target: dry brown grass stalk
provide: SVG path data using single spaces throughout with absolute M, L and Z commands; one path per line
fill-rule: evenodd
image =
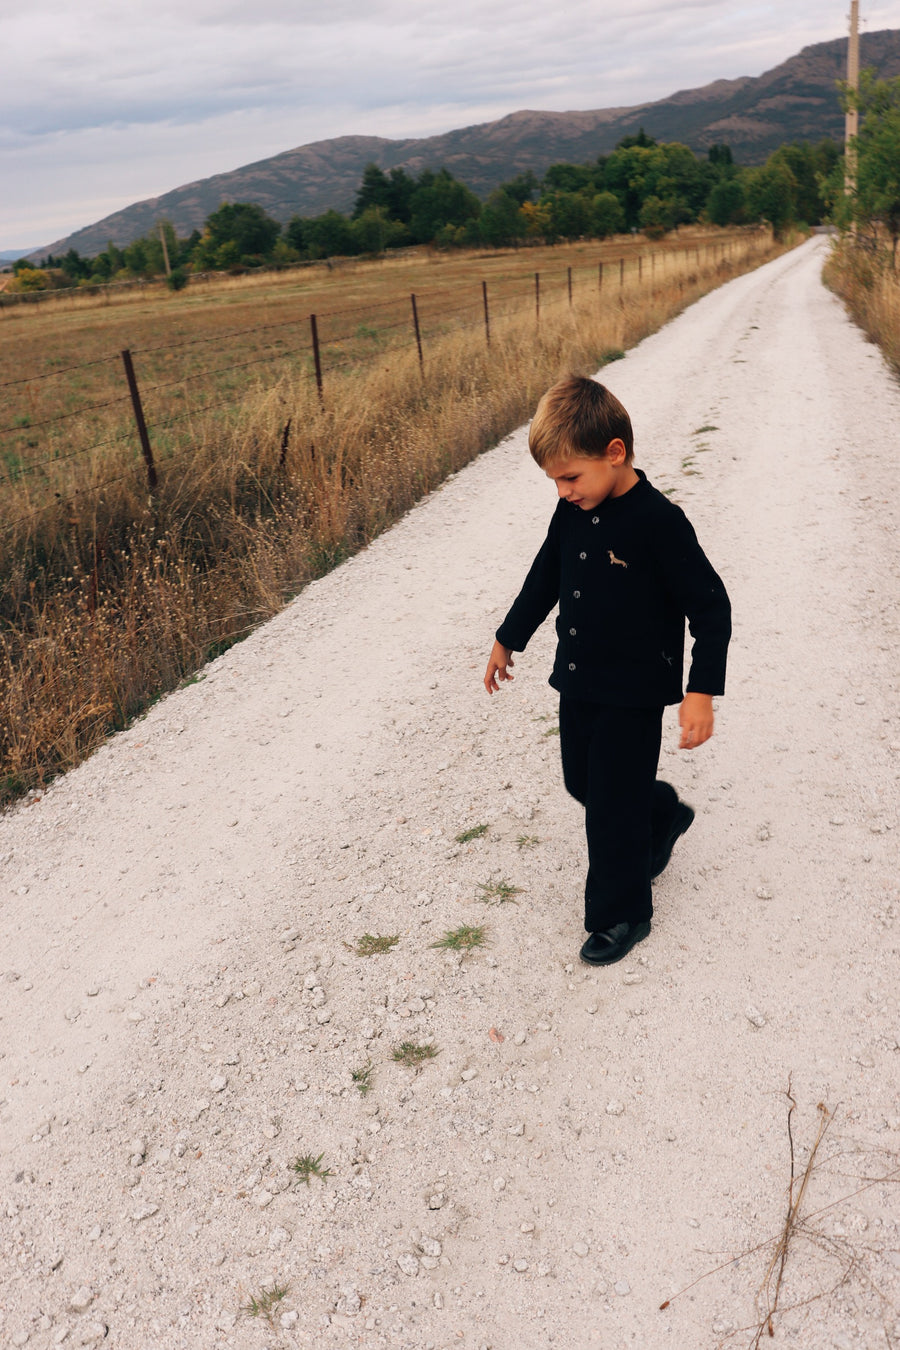
M 892 265 L 890 249 L 886 246 L 877 250 L 861 247 L 847 237 L 836 243 L 824 269 L 825 281 L 845 303 L 852 318 L 874 342 L 879 345 L 896 373 L 900 374 L 900 273 Z
M 755 1295 L 759 1316 L 757 1321 L 731 1332 L 719 1344 L 723 1346 L 737 1335 L 750 1333 L 749 1350 L 758 1350 L 764 1338 L 774 1338 L 776 1314 L 782 1320 L 789 1314 L 829 1298 L 847 1285 L 854 1274 L 887 1306 L 898 1311 L 872 1278 L 858 1245 L 822 1232 L 813 1221 L 876 1187 L 895 1182 L 900 1176 L 900 1168 L 896 1167 L 882 1175 L 867 1180 L 863 1186 L 807 1213 L 803 1212 L 812 1178 L 820 1165 L 819 1151 L 835 1116 L 821 1101 L 817 1107 L 819 1117 L 817 1130 L 804 1167 L 798 1178 L 792 1120 L 796 1107 L 790 1078 L 786 1094 L 789 1103 L 787 1125 L 790 1165 L 786 1215 L 780 1231 L 734 1257 L 705 1272 L 660 1305 L 660 1311 L 669 1308 L 673 1302 L 706 1280 L 769 1248 L 771 1253 Z M 840 1265 L 839 1275 L 828 1285 L 804 1297 L 796 1296 L 788 1305 L 782 1302 L 787 1264 L 793 1248 L 800 1240 L 811 1245 Z M 882 1254 L 873 1248 L 867 1255 L 874 1256 Z
M 798 1185 L 797 1181 L 792 1119 L 796 1104 L 789 1081 L 787 1095 L 790 1104 L 788 1112 L 787 1125 L 790 1153 L 790 1179 L 787 1211 L 783 1227 L 757 1292 L 757 1303 L 765 1307 L 751 1345 L 756 1349 L 765 1331 L 770 1337 L 774 1335 L 773 1318 L 778 1310 L 785 1270 L 792 1241 L 799 1225 L 803 1203 L 816 1162 L 818 1151 L 832 1118 L 831 1114 L 822 1102 L 818 1104 L 819 1124 L 816 1136 Z
M 232 409 L 187 417 L 188 442 L 155 438 L 160 485 L 151 500 L 132 447 L 118 441 L 95 453 L 57 461 L 43 491 L 28 483 L 0 490 L 2 519 L 21 521 L 0 531 L 0 574 L 5 579 L 0 614 L 0 801 L 11 800 L 79 762 L 104 739 L 276 611 L 307 583 L 377 536 L 425 494 L 528 417 L 544 388 L 564 370 L 595 371 L 608 353 L 629 347 L 716 285 L 777 252 L 763 235 L 744 235 L 745 246 L 703 271 L 673 255 L 653 286 L 624 288 L 601 301 L 596 291 L 546 302 L 537 328 L 532 309 L 497 306 L 488 347 L 482 334 L 449 322 L 429 335 L 423 372 L 410 345 L 390 347 L 384 359 L 332 370 L 323 406 L 306 369 L 285 369 L 268 389 L 260 382 Z M 282 454 L 287 420 L 294 430 Z

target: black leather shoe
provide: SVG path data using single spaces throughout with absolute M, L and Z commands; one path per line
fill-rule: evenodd
M 669 831 L 653 854 L 651 865 L 651 879 L 656 878 L 664 871 L 670 860 L 673 848 L 679 837 L 689 829 L 694 820 L 695 816 L 693 809 L 683 802 L 678 802 Z
M 591 934 L 581 949 L 580 956 L 582 960 L 591 965 L 610 965 L 622 959 L 639 942 L 649 935 L 651 928 L 650 920 L 634 924 L 620 923 L 607 930 Z

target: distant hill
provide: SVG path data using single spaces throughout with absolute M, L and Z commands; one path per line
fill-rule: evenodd
M 846 75 L 847 38 L 811 45 L 762 76 L 722 80 L 654 102 L 627 107 L 578 112 L 518 111 L 501 119 L 426 138 L 395 140 L 362 136 L 346 136 L 305 145 L 227 173 L 216 175 L 135 204 L 34 252 L 37 258 L 73 247 L 86 257 L 96 255 L 111 241 L 122 246 L 149 232 L 161 217 L 171 221 L 180 236 L 188 236 L 224 201 L 253 201 L 283 223 L 295 215 L 316 215 L 330 209 L 350 210 L 365 166 L 372 161 L 384 168 L 402 167 L 413 173 L 445 167 L 483 197 L 502 182 L 530 168 L 540 175 L 555 161 L 587 162 L 613 150 L 618 141 L 642 127 L 658 140 L 683 142 L 700 154 L 716 142 L 729 144 L 738 163 L 758 164 L 785 141 L 842 140 L 845 127 L 835 83 Z M 885 30 L 861 36 L 861 64 L 886 79 L 900 75 L 900 30 Z

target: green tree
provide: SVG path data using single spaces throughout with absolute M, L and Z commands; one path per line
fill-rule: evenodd
M 855 218 L 864 229 L 878 223 L 888 231 L 892 246 L 892 266 L 896 266 L 897 247 L 900 236 L 900 77 L 887 81 L 874 79 L 870 71 L 865 71 L 861 80 L 859 103 L 861 124 L 856 146 L 857 168 L 857 186 L 854 205 Z
M 593 220 L 592 199 L 579 192 L 557 191 L 550 195 L 542 197 L 542 203 L 548 206 L 550 214 L 550 235 L 555 238 L 576 239 L 592 233 Z
M 773 155 L 765 165 L 748 171 L 745 180 L 746 199 L 748 216 L 754 220 L 765 220 L 769 222 L 776 237 L 781 236 L 788 225 L 796 221 L 796 180 L 791 170 L 783 161 L 775 160 Z
M 195 229 L 188 238 L 177 241 L 177 249 L 169 256 L 173 268 L 187 264 L 190 260 L 196 245 L 200 242 L 201 234 L 199 230 Z
M 651 195 L 646 198 L 641 207 L 639 215 L 639 221 L 641 228 L 648 237 L 654 239 L 660 238 L 675 224 L 673 219 L 674 213 L 672 203 L 666 201 L 655 195 Z
M 501 185 L 499 190 L 511 197 L 520 208 L 525 202 L 532 202 L 540 193 L 540 182 L 533 171 L 530 169 Z
M 720 227 L 742 222 L 745 217 L 745 193 L 741 179 L 737 176 L 722 177 L 712 188 L 706 206 L 706 212 L 711 222 Z
M 282 235 L 276 242 L 271 255 L 272 262 L 277 266 L 285 266 L 300 260 L 300 255 L 297 249 L 292 246 L 287 238 Z
M 770 157 L 766 164 L 785 164 L 795 179 L 794 204 L 795 218 L 808 224 L 820 224 L 826 212 L 826 205 L 822 195 L 822 181 L 826 180 L 840 157 L 840 149 L 835 143 L 825 139 L 817 145 L 806 143 L 794 143 L 782 145 Z
M 59 261 L 59 265 L 68 278 L 75 283 L 91 275 L 91 264 L 89 260 L 81 257 L 74 248 L 70 248 L 67 252 Z
M 478 229 L 480 241 L 488 245 L 499 247 L 512 244 L 525 235 L 526 223 L 519 202 L 502 187 L 491 193 L 481 210 L 478 220 Z
M 106 249 L 93 259 L 91 265 L 91 278 L 102 283 L 110 280 L 125 267 L 124 252 L 110 241 Z
M 597 170 L 594 166 L 586 166 L 564 163 L 559 163 L 550 166 L 546 171 L 543 182 L 543 194 L 549 196 L 557 192 L 566 192 L 571 193 L 595 187 Z
M 267 215 L 256 203 L 224 203 L 207 219 L 203 235 L 194 250 L 194 260 L 201 266 L 231 266 L 235 263 L 222 261 L 225 257 L 244 264 L 258 264 L 268 258 L 281 232 L 281 224 Z
M 696 220 L 704 207 L 711 188 L 716 179 L 717 171 L 708 161 L 700 161 L 688 147 L 676 142 L 654 144 L 621 144 L 606 161 L 603 171 L 603 187 L 617 196 L 624 210 L 626 228 L 635 228 L 641 224 L 641 213 L 644 203 L 652 197 L 666 203 L 665 228 Z
M 617 150 L 638 147 L 644 149 L 656 146 L 659 143 L 653 138 L 648 136 L 643 126 L 640 126 L 638 133 L 626 136 L 619 141 L 615 148 Z
M 383 253 L 386 249 L 400 246 L 409 241 L 409 232 L 403 223 L 390 217 L 386 209 L 378 206 L 368 206 L 361 215 L 350 223 L 350 234 L 356 252 L 374 254 Z
M 123 251 L 125 268 L 135 276 L 150 275 L 157 270 L 161 270 L 161 250 L 158 245 L 160 268 L 154 267 L 155 259 L 151 259 L 147 238 L 140 238 L 127 245 Z
M 357 251 L 350 223 L 344 216 L 333 209 L 317 217 L 309 218 L 296 218 L 290 223 L 288 231 L 289 242 L 306 256 L 313 259 L 352 255 Z
M 603 191 L 594 196 L 592 203 L 592 222 L 591 231 L 596 237 L 603 238 L 620 232 L 624 229 L 625 221 L 625 215 L 621 204 L 616 196 L 608 191 Z
M 411 233 L 415 242 L 428 243 L 433 240 L 444 225 L 464 226 L 469 220 L 477 220 L 481 211 L 481 203 L 471 190 L 453 177 L 445 168 L 436 173 L 426 170 L 420 177 L 410 203 L 411 216 L 410 225 Z
M 369 208 L 376 207 L 383 211 L 386 217 L 409 225 L 411 217 L 411 200 L 416 188 L 416 180 L 402 168 L 393 168 L 388 175 L 375 163 L 370 163 L 364 171 L 352 213 L 352 219 L 359 219 Z
M 218 270 L 228 270 L 240 266 L 242 261 L 239 245 L 234 239 L 227 239 L 216 247 L 212 254 L 212 266 Z

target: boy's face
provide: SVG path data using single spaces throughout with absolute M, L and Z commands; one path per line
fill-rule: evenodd
M 574 456 L 545 465 L 545 473 L 556 485 L 559 496 L 586 511 L 594 509 L 609 496 L 616 497 L 628 490 L 637 480 L 637 474 L 625 460 L 625 445 L 617 440 L 610 443 L 604 458 Z

